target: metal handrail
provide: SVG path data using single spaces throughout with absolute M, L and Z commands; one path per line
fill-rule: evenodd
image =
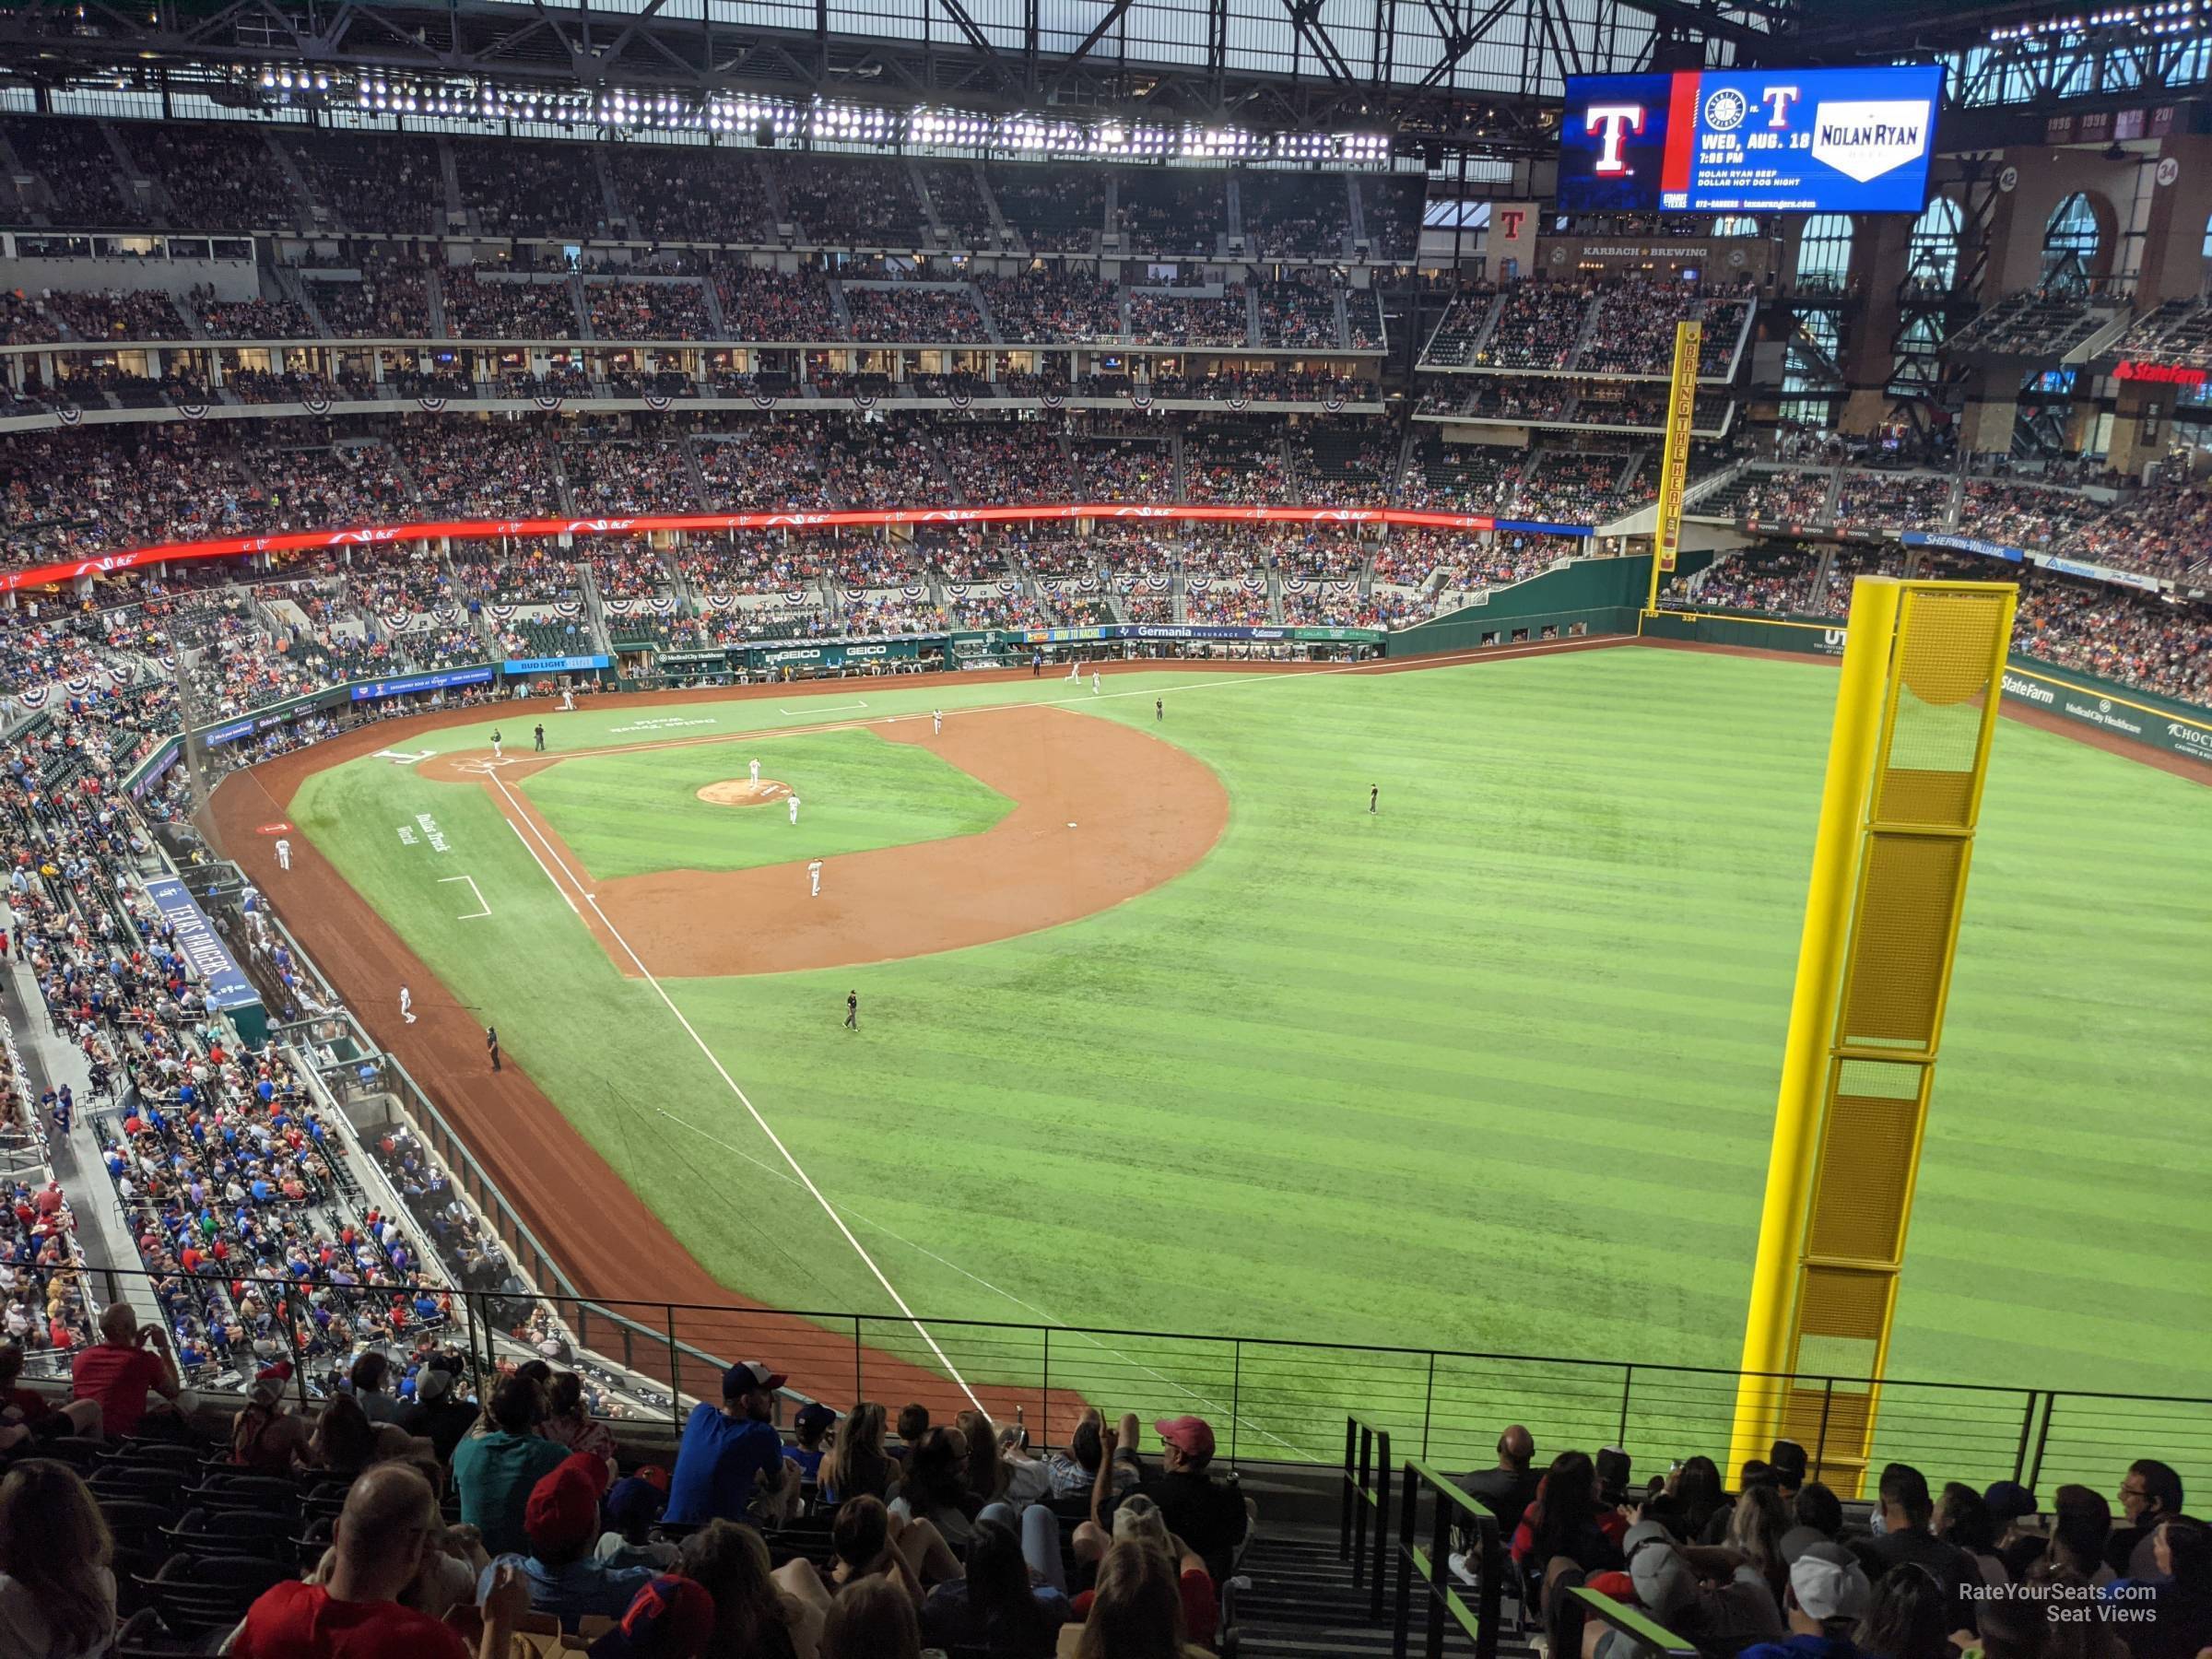
M 1669 1659 L 1697 1659 L 1698 1652 L 1695 1644 L 1671 1632 L 1646 1615 L 1585 1585 L 1571 1586 L 1570 1594 L 1583 1603 L 1588 1616 L 1594 1617 L 1632 1640 L 1645 1653 Z
M 1382 1613 L 1384 1570 L 1387 1556 L 1392 1467 L 1391 1432 L 1356 1412 L 1347 1414 L 1344 1477 L 1341 1503 L 1339 1559 L 1351 1561 L 1354 1586 L 1370 1588 L 1370 1618 L 1379 1621 Z M 1372 1563 L 1370 1571 L 1368 1536 L 1371 1512 L 1373 1517 Z
M 1404 1463 L 1392 1652 L 1394 1659 L 1407 1659 L 1410 1648 L 1413 1594 L 1418 1576 L 1426 1607 L 1425 1659 L 1441 1659 L 1445 1621 L 1448 1617 L 1475 1644 L 1477 1659 L 1497 1659 L 1507 1559 L 1500 1545 L 1497 1518 L 1457 1487 L 1448 1476 L 1416 1459 Z M 1477 1604 L 1471 1609 L 1456 1586 L 1448 1565 L 1453 1524 L 1456 1523 L 1470 1529 L 1472 1547 L 1467 1554 L 1477 1571 Z M 1429 1547 L 1417 1547 L 1419 1500 L 1424 1489 L 1434 1495 Z

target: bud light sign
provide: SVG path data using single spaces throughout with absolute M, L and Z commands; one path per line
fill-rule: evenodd
M 1943 81 L 1940 65 L 1865 69 L 1684 71 L 1673 74 L 1568 77 L 1558 197 L 1560 211 L 1770 212 L 1919 212 L 1924 207 Z

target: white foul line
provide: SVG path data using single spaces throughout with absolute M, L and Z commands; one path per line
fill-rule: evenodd
M 942 1367 L 980 1413 L 983 1408 L 982 1402 L 874 1259 L 720 1060 L 622 935 L 606 918 L 592 894 L 582 892 L 580 882 L 577 889 L 603 926 L 622 950 L 785 1161 L 799 1182 L 806 1189 L 935 1355 Z M 533 822 L 529 828 L 573 882 L 576 877 Z M 494 773 L 490 780 L 518 816 L 524 816 L 504 782 Z M 559 886 L 540 858 L 540 867 Z
M 440 879 L 439 884 L 442 885 L 456 882 L 465 882 L 470 886 L 479 906 L 478 912 L 458 916 L 455 920 L 483 919 L 489 916 L 491 912 L 479 888 L 470 877 L 465 875 Z
M 509 818 L 507 821 L 532 857 L 555 888 L 557 892 L 572 912 L 581 916 L 581 912 L 564 887 L 554 876 L 527 837 L 512 818 Z
M 868 707 L 865 700 L 856 700 L 853 702 L 832 705 L 821 710 L 812 711 L 818 712 L 834 712 L 855 707 L 865 709 Z M 779 712 L 788 714 L 807 712 L 808 711 L 792 711 L 778 704 Z
M 1045 1309 L 994 1283 L 849 1207 L 842 1212 L 859 1224 L 927 1257 L 993 1293 L 1038 1316 L 1042 1323 L 1077 1336 L 1136 1371 L 1141 1371 L 1224 1418 L 1233 1418 L 1305 1462 L 1323 1461 L 1275 1433 L 1247 1415 L 1233 1412 L 1173 1378 L 1103 1343 L 1091 1333 L 1072 1327 Z M 752 1164 L 779 1180 L 791 1182 L 790 1177 L 744 1150 L 657 1105 L 653 1110 L 659 1115 Z

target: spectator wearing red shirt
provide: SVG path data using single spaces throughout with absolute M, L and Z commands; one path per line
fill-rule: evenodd
M 126 1303 L 115 1302 L 104 1310 L 100 1318 L 101 1341 L 77 1354 L 71 1367 L 75 1399 L 98 1401 L 102 1409 L 106 1432 L 114 1439 L 127 1438 L 136 1431 L 147 1410 L 149 1391 L 173 1403 L 183 1390 L 166 1330 L 157 1325 L 140 1327 L 134 1311 Z
M 236 1659 L 470 1659 L 471 1648 L 453 1629 L 397 1601 L 416 1577 L 436 1517 L 432 1491 L 421 1476 L 405 1465 L 387 1464 L 371 1469 L 355 1481 L 334 1528 L 332 1547 L 315 1576 L 321 1582 L 279 1583 L 254 1602 L 228 1651 Z M 483 1628 L 476 1659 L 506 1659 L 515 1627 L 528 1611 L 527 1590 L 510 1567 L 495 1571 L 483 1604 Z
M 19 1425 L 29 1430 L 34 1441 L 72 1434 L 97 1441 L 101 1436 L 102 1408 L 97 1400 L 75 1400 L 56 1410 L 41 1393 L 19 1386 L 26 1356 L 20 1343 L 0 1340 L 0 1430 Z

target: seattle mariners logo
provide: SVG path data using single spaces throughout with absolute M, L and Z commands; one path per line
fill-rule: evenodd
M 1724 88 L 1713 92 L 1707 100 L 1704 108 L 1705 123 L 1709 129 L 1718 132 L 1731 132 L 1740 125 L 1748 112 L 1748 105 L 1742 94 L 1732 88 Z

